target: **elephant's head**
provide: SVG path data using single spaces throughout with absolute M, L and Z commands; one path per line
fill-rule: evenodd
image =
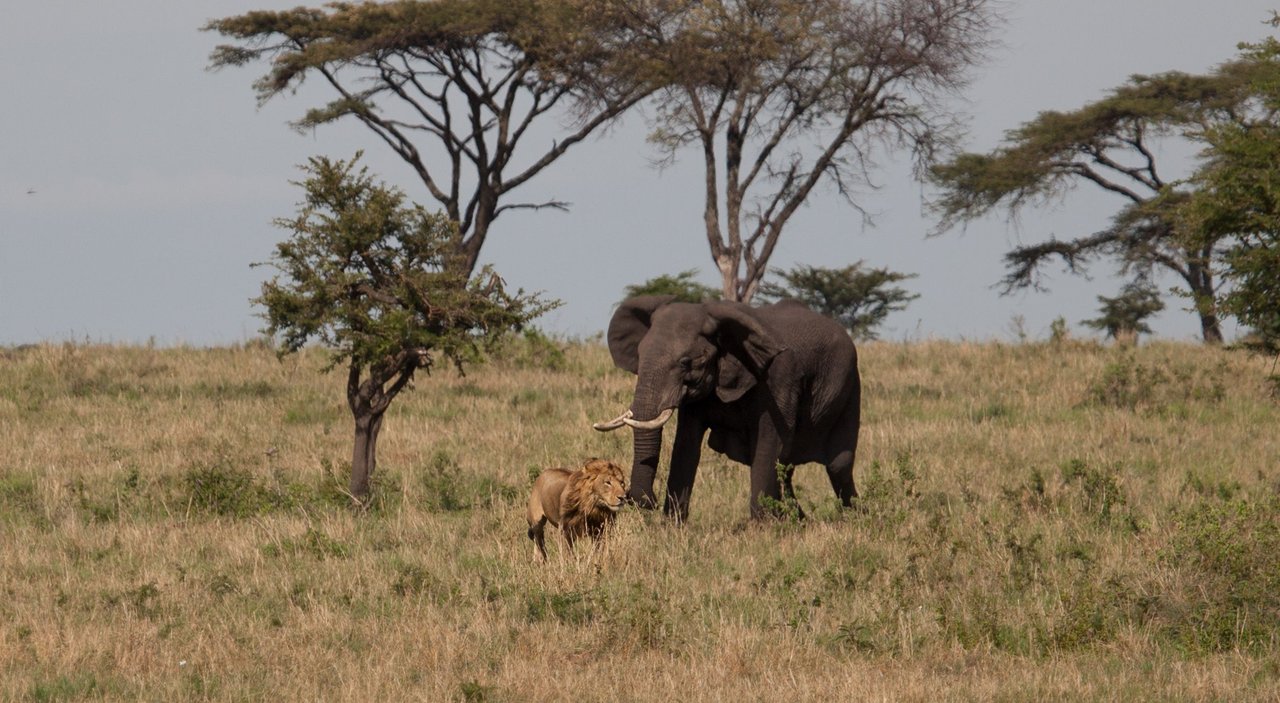
M 596 429 L 605 431 L 628 425 L 637 429 L 655 429 L 661 427 L 680 404 L 705 398 L 714 392 L 724 403 L 736 400 L 753 387 L 763 375 L 776 355 L 785 349 L 758 320 L 749 306 L 741 303 L 718 301 L 697 304 L 676 302 L 672 296 L 639 296 L 624 301 L 615 312 L 608 330 L 608 345 L 616 366 L 638 375 L 632 406 L 618 418 L 594 425 Z

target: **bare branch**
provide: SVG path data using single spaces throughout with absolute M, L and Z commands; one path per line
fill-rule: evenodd
M 495 217 L 505 211 L 510 210 L 535 210 L 552 209 L 562 211 L 568 211 L 571 204 L 567 202 L 555 200 L 551 200 L 543 203 L 520 203 L 506 204 L 499 207 L 495 210 Z

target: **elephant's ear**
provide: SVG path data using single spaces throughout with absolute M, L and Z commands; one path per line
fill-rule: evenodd
M 762 377 L 776 355 L 785 350 L 785 346 L 766 329 L 755 316 L 752 308 L 742 303 L 723 301 L 713 301 L 705 304 L 705 309 L 713 322 L 719 347 L 738 359 L 751 376 Z
M 735 401 L 742 397 L 746 392 L 756 385 L 757 380 L 755 375 L 748 371 L 740 361 L 732 354 L 725 354 L 719 359 L 716 395 L 721 401 L 727 403 Z
M 674 300 L 676 296 L 666 295 L 636 296 L 623 301 L 613 315 L 607 333 L 608 346 L 615 365 L 634 374 L 638 372 L 639 361 L 638 346 L 650 328 L 653 313 L 662 306 Z

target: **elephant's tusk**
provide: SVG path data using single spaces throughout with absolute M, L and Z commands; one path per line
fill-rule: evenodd
M 633 416 L 632 411 L 627 409 L 624 413 L 610 421 L 593 423 L 593 428 L 598 431 L 605 432 L 615 430 L 623 426 L 627 420 Z
M 642 429 L 649 430 L 661 428 L 670 418 L 674 412 L 675 408 L 667 408 L 654 419 L 647 421 L 637 421 L 627 417 L 622 418 L 622 422 L 635 429 Z

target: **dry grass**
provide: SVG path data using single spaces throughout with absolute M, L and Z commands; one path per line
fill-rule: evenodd
M 1090 345 L 928 343 L 866 345 L 862 350 L 865 422 L 856 470 L 863 510 L 841 514 L 818 467 L 800 467 L 796 487 L 812 519 L 803 524 L 746 522 L 746 469 L 708 454 L 699 475 L 689 524 L 676 528 L 654 515 L 625 510 L 607 547 L 567 558 L 552 539 L 550 564 L 536 568 L 522 518 L 530 473 L 595 455 L 629 462 L 629 435 L 589 430 L 628 402 L 632 383 L 596 344 L 569 344 L 562 359 L 535 345 L 468 374 L 438 373 L 393 405 L 380 445 L 377 503 L 367 515 L 352 515 L 341 492 L 351 433 L 337 374 L 319 375 L 319 354 L 280 361 L 260 346 L 204 350 L 51 345 L 0 353 L 0 700 L 777 700 L 1259 700 L 1280 698 L 1280 434 L 1269 361 L 1220 350 L 1157 344 L 1126 352 Z

